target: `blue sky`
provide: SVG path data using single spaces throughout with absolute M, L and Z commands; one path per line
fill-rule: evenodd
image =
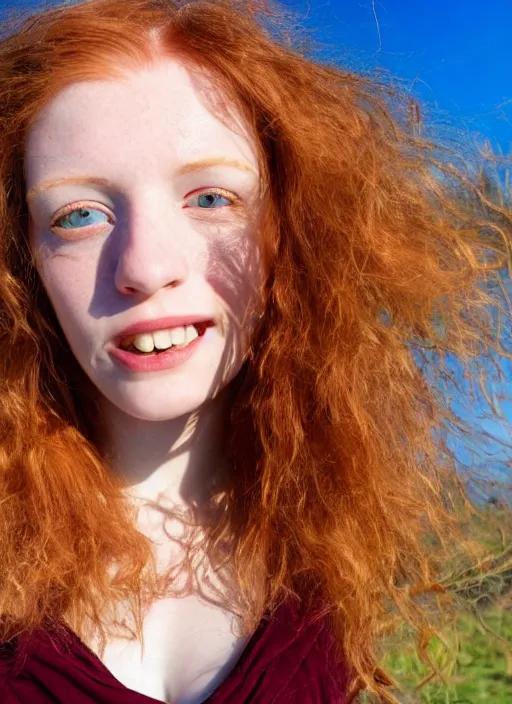
M 489 138 L 494 147 L 512 154 L 512 52 L 510 48 L 512 32 L 512 0 L 362 0 L 310 0 L 283 0 L 284 5 L 300 13 L 304 27 L 316 30 L 315 39 L 330 46 L 323 49 L 321 58 L 331 59 L 334 50 L 339 57 L 344 56 L 352 68 L 384 67 L 403 79 L 412 93 L 445 114 L 458 127 Z M 483 420 L 481 424 L 490 433 L 507 440 L 510 436 L 509 428 Z M 30 0 L 0 0 L 0 9 L 8 7 L 27 8 L 31 6 Z M 507 381 L 505 393 L 510 395 L 511 362 L 501 361 Z M 488 449 L 503 456 L 503 449 L 498 443 Z M 484 405 L 479 402 L 474 407 L 475 416 L 480 413 Z M 459 448 L 462 461 L 468 462 L 470 457 Z M 508 405 L 506 416 L 512 421 L 512 404 Z M 464 408 L 456 402 L 453 409 L 462 413 Z M 490 392 L 499 394 L 502 389 L 494 388 Z
M 305 15 L 304 25 L 318 30 L 318 40 L 344 49 L 354 65 L 381 66 L 406 80 L 415 94 L 450 114 L 463 128 L 480 131 L 500 146 L 504 153 L 512 152 L 512 0 L 431 0 L 427 2 L 406 0 L 310 0 L 309 9 L 306 0 L 285 0 L 284 5 Z

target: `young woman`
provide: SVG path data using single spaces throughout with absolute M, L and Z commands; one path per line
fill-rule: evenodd
M 379 667 L 378 637 L 395 610 L 419 629 L 429 624 L 416 596 L 433 589 L 451 543 L 461 538 L 461 528 L 445 492 L 456 465 L 440 453 L 439 430 L 449 413 L 414 358 L 413 341 L 468 356 L 477 352 L 476 340 L 492 346 L 482 315 L 493 299 L 480 285 L 483 276 L 505 266 L 482 233 L 491 216 L 472 204 L 479 191 L 464 174 L 436 159 L 435 145 L 414 136 L 393 112 L 378 83 L 311 60 L 290 46 L 284 13 L 253 3 L 92 0 L 41 11 L 4 34 L 0 46 L 0 315 L 2 350 L 0 365 L 0 700 L 4 703 L 137 704 L 346 703 L 363 688 L 386 703 L 398 701 L 387 689 L 393 682 Z M 503 206 L 498 231 L 508 247 L 511 222 Z

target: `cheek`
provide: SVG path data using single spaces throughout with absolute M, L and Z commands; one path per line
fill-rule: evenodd
M 33 252 L 36 267 L 45 290 L 63 330 L 67 333 L 80 327 L 80 321 L 84 319 L 92 295 L 94 284 L 94 267 L 90 259 L 86 262 L 82 257 L 59 252 L 52 252 L 43 242 Z
M 241 323 L 249 307 L 257 301 L 257 295 L 262 277 L 260 251 L 253 238 L 245 237 L 238 237 L 229 241 L 225 240 L 216 242 L 210 247 L 207 268 L 207 280 L 210 285 L 236 321 Z

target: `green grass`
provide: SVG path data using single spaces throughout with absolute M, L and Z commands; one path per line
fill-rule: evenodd
M 458 617 L 455 633 L 443 637 L 444 643 L 438 639 L 433 639 L 427 651 L 432 660 L 439 668 L 447 680 L 446 685 L 437 677 L 431 680 L 415 693 L 415 689 L 427 677 L 428 669 L 416 656 L 414 643 L 410 640 L 394 645 L 388 652 L 383 662 L 385 670 L 398 681 L 404 690 L 404 694 L 395 693 L 398 699 L 408 704 L 414 702 L 425 704 L 512 704 L 512 612 L 503 610 L 495 610 L 483 614 L 484 621 L 503 641 L 487 632 L 474 616 L 463 614 Z M 361 697 L 361 704 L 365 704 L 365 698 Z

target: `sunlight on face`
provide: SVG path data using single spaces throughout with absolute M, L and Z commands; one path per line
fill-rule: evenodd
M 125 81 L 80 82 L 67 87 L 46 107 L 27 137 L 25 160 L 30 242 L 39 273 L 66 338 L 81 367 L 107 400 L 132 417 L 150 420 L 167 420 L 191 412 L 218 393 L 239 371 L 247 348 L 251 325 L 244 321 L 262 277 L 257 239 L 259 215 L 259 173 L 256 151 L 244 127 L 234 131 L 209 110 L 198 82 L 180 61 L 167 60 L 150 69 L 128 74 Z M 138 323 L 148 323 L 149 329 L 122 333 Z

